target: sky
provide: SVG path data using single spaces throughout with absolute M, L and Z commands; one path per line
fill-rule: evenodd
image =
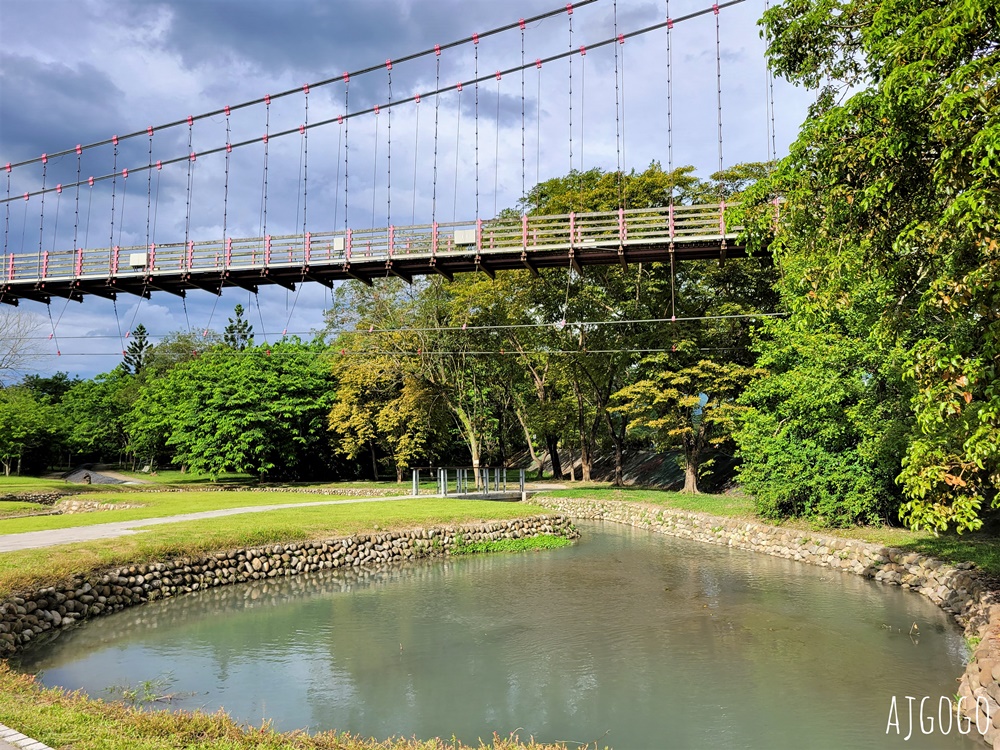
M 643 169 L 651 163 L 693 165 L 702 178 L 717 170 L 719 161 L 715 18 L 712 13 L 675 24 L 669 37 L 672 128 L 667 128 L 667 31 L 655 31 L 536 68 L 531 61 L 615 37 L 644 27 L 710 7 L 699 0 L 597 0 L 568 12 L 558 0 L 368 0 L 350 3 L 339 0 L 4 0 L 0 4 L 0 165 L 36 160 L 9 172 L 11 197 L 46 187 L 133 169 L 130 177 L 0 205 L 4 231 L 3 256 L 80 247 L 94 248 L 288 233 L 487 218 L 511 206 L 538 180 L 566 174 L 570 168 Z M 90 296 L 81 304 L 54 298 L 50 306 L 23 300 L 19 309 L 36 320 L 37 354 L 27 371 L 89 377 L 117 366 L 130 331 L 141 322 L 154 339 L 177 330 L 222 330 L 237 303 L 246 308 L 258 342 L 294 332 L 308 339 L 321 328 L 331 292 L 321 285 L 307 282 L 294 292 L 262 285 L 258 296 L 229 288 L 220 296 L 192 289 L 185 300 L 157 291 L 149 300 L 123 295 L 115 303 Z M 775 80 L 772 135 L 763 41 L 756 23 L 764 9 L 764 0 L 747 0 L 720 12 L 724 167 L 786 153 L 811 102 L 810 93 Z M 227 155 L 223 152 L 146 171 L 140 167 L 223 146 L 228 142 L 255 141 Z M 388 108 L 387 103 L 477 77 L 489 81 Z M 107 145 L 74 154 L 75 147 L 150 127 L 154 133 Z M 561 13 L 530 24 L 521 29 L 488 36 L 486 31 L 558 9 Z M 438 43 L 443 52 L 387 67 L 386 61 L 433 48 Z M 336 117 L 380 104 L 380 113 L 352 117 L 342 126 Z M 237 110 L 236 105 L 293 89 L 290 95 Z M 290 136 L 268 139 L 266 164 L 262 133 L 293 131 Z M 523 79 L 519 71 L 496 79 L 492 72 L 521 66 L 528 63 Z M 477 45 L 446 46 L 482 33 Z M 7 174 L 0 170 L 0 198 L 7 197 Z M 302 137 L 296 129 L 331 119 Z M 375 69 L 343 83 L 342 73 Z M 197 117 L 230 106 L 232 114 Z M 71 153 L 40 163 L 41 154 Z

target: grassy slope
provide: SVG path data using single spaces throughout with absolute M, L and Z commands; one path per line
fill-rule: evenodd
M 465 745 L 436 739 L 428 741 L 397 739 L 379 741 L 329 732 L 310 736 L 304 733 L 279 734 L 264 726 L 255 728 L 238 724 L 222 713 L 212 714 L 139 710 L 116 704 L 91 700 L 81 695 L 40 687 L 32 677 L 15 673 L 0 661 L 0 721 L 55 748 L 71 748 L 75 750 L 165 750 L 175 748 L 197 750 L 472 750 Z M 496 750 L 557 750 L 555 745 L 522 744 L 510 738 L 497 738 L 488 746 Z
M 154 530 L 118 538 L 0 554 L 0 599 L 15 592 L 51 585 L 76 573 L 173 557 L 192 556 L 218 550 L 310 539 L 328 538 L 369 531 L 520 517 L 548 511 L 533 505 L 470 500 L 422 498 L 383 502 L 366 502 L 287 509 L 157 526 Z M 4 520 L 2 530 L 9 525 L 27 525 L 31 522 L 82 519 L 112 520 L 127 510 L 69 516 Z M 239 493 L 206 493 L 213 499 L 238 501 Z M 289 502 L 314 499 L 302 495 L 290 497 Z
M 993 578 L 1000 578 L 1000 538 L 993 534 L 935 535 L 930 532 L 914 532 L 906 529 L 889 527 L 859 527 L 843 529 L 816 528 L 803 521 L 776 522 L 755 517 L 752 499 L 741 495 L 687 495 L 675 492 L 604 486 L 583 486 L 575 489 L 546 491 L 542 496 L 600 500 L 617 500 L 655 504 L 680 510 L 700 512 L 721 516 L 743 518 L 786 528 L 816 531 L 833 536 L 856 539 L 933 556 L 954 563 L 971 561 Z

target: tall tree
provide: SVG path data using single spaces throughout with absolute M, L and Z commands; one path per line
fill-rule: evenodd
M 237 350 L 242 351 L 248 347 L 253 345 L 253 328 L 244 317 L 245 310 L 241 304 L 237 304 L 234 309 L 234 318 L 229 318 L 228 323 L 223 334 L 223 340 L 226 345 Z
M 0 464 L 5 475 L 20 473 L 22 462 L 29 453 L 44 449 L 53 440 L 58 428 L 57 411 L 43 399 L 37 399 L 31 390 L 22 386 L 0 389 Z
M 123 358 L 122 369 L 126 374 L 139 375 L 145 367 L 151 346 L 148 337 L 148 331 L 141 322 L 132 332 L 131 339 Z
M 995 503 L 1000 477 L 1000 233 L 1000 25 L 996 3 L 977 0 L 888 0 L 794 0 L 771 8 L 764 16 L 773 70 L 794 82 L 818 88 L 818 98 L 790 153 L 769 182 L 752 191 L 763 210 L 756 215 L 756 236 L 769 235 L 774 227 L 770 199 L 777 193 L 785 199 L 772 245 L 783 272 L 781 291 L 796 326 L 835 331 L 864 342 L 865 359 L 889 361 L 897 348 L 903 352 L 902 370 L 913 386 L 907 420 L 911 430 L 898 476 L 904 494 L 899 516 L 913 528 L 966 530 L 980 527 L 984 513 Z

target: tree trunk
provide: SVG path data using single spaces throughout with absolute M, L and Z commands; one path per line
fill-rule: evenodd
M 563 474 L 562 470 L 561 461 L 558 451 L 558 436 L 550 435 L 546 435 L 546 443 L 551 463 L 553 479 L 561 479 Z
M 682 493 L 699 494 L 697 481 L 700 458 L 705 435 L 703 426 L 696 429 L 693 435 L 684 436 L 683 443 L 685 455 L 685 481 Z
M 378 482 L 378 471 L 375 450 L 373 442 L 369 442 L 370 454 L 372 464 L 373 474 L 373 480 Z
M 515 408 L 515 413 L 523 429 L 530 456 L 534 465 L 538 467 L 538 478 L 540 481 L 543 477 L 543 460 L 538 456 L 533 443 L 532 436 L 527 426 L 526 420 L 522 414 L 520 408 Z
M 402 466 L 397 463 L 396 466 L 397 483 L 400 484 L 403 482 L 403 477 L 404 471 Z
M 570 481 L 575 482 L 576 480 L 576 459 L 574 449 L 572 445 L 572 441 L 567 441 L 567 447 L 569 454 L 569 477 Z

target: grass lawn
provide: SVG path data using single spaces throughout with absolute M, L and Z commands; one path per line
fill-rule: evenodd
M 1000 538 L 994 534 L 980 533 L 959 535 L 945 534 L 938 536 L 926 531 L 916 532 L 896 527 L 859 527 L 843 529 L 818 528 L 802 520 L 779 522 L 756 517 L 752 498 L 740 495 L 694 495 L 629 487 L 617 488 L 607 485 L 592 485 L 571 489 L 546 491 L 538 496 L 543 497 L 629 501 L 660 505 L 678 510 L 701 512 L 720 516 L 741 518 L 786 528 L 816 531 L 833 536 L 855 539 L 916 552 L 954 563 L 972 561 L 992 579 L 1000 579 Z
M 162 711 L 151 711 L 88 699 L 84 696 L 42 687 L 31 677 L 14 672 L 0 661 L 0 721 L 29 736 L 57 748 L 72 748 L 76 750 L 166 750 L 176 748 L 191 750 L 473 750 L 468 746 L 454 741 L 399 739 L 380 741 L 329 732 L 311 735 L 300 732 L 280 734 L 266 726 L 252 727 L 241 725 L 221 713 L 212 714 Z M 510 738 L 495 738 L 487 745 L 478 745 L 475 750 L 556 750 L 565 746 L 522 743 Z
M 52 479 L 22 476 L 0 476 L 0 495 L 28 493 L 32 492 L 45 493 L 54 492 L 77 493 L 98 491 L 98 486 L 81 484 L 69 483 L 61 479 Z
M 153 529 L 124 537 L 0 554 L 0 599 L 15 592 L 32 590 L 57 583 L 79 573 L 170 558 L 199 555 L 214 551 L 275 543 L 345 536 L 360 532 L 511 518 L 551 512 L 530 504 L 432 498 L 421 498 L 382 502 L 364 502 L 279 510 L 157 526 Z M 80 525 L 74 521 L 109 520 L 128 511 L 111 511 L 98 513 L 4 521 L 0 529 L 5 530 L 10 526 L 55 528 L 45 522 L 62 522 L 62 527 Z M 205 493 L 214 499 L 231 500 L 232 506 L 253 504 L 260 495 L 248 493 Z M 288 502 L 304 500 L 302 495 L 289 497 Z M 173 493 L 182 497 L 196 493 Z M 264 496 L 269 502 L 274 495 Z

